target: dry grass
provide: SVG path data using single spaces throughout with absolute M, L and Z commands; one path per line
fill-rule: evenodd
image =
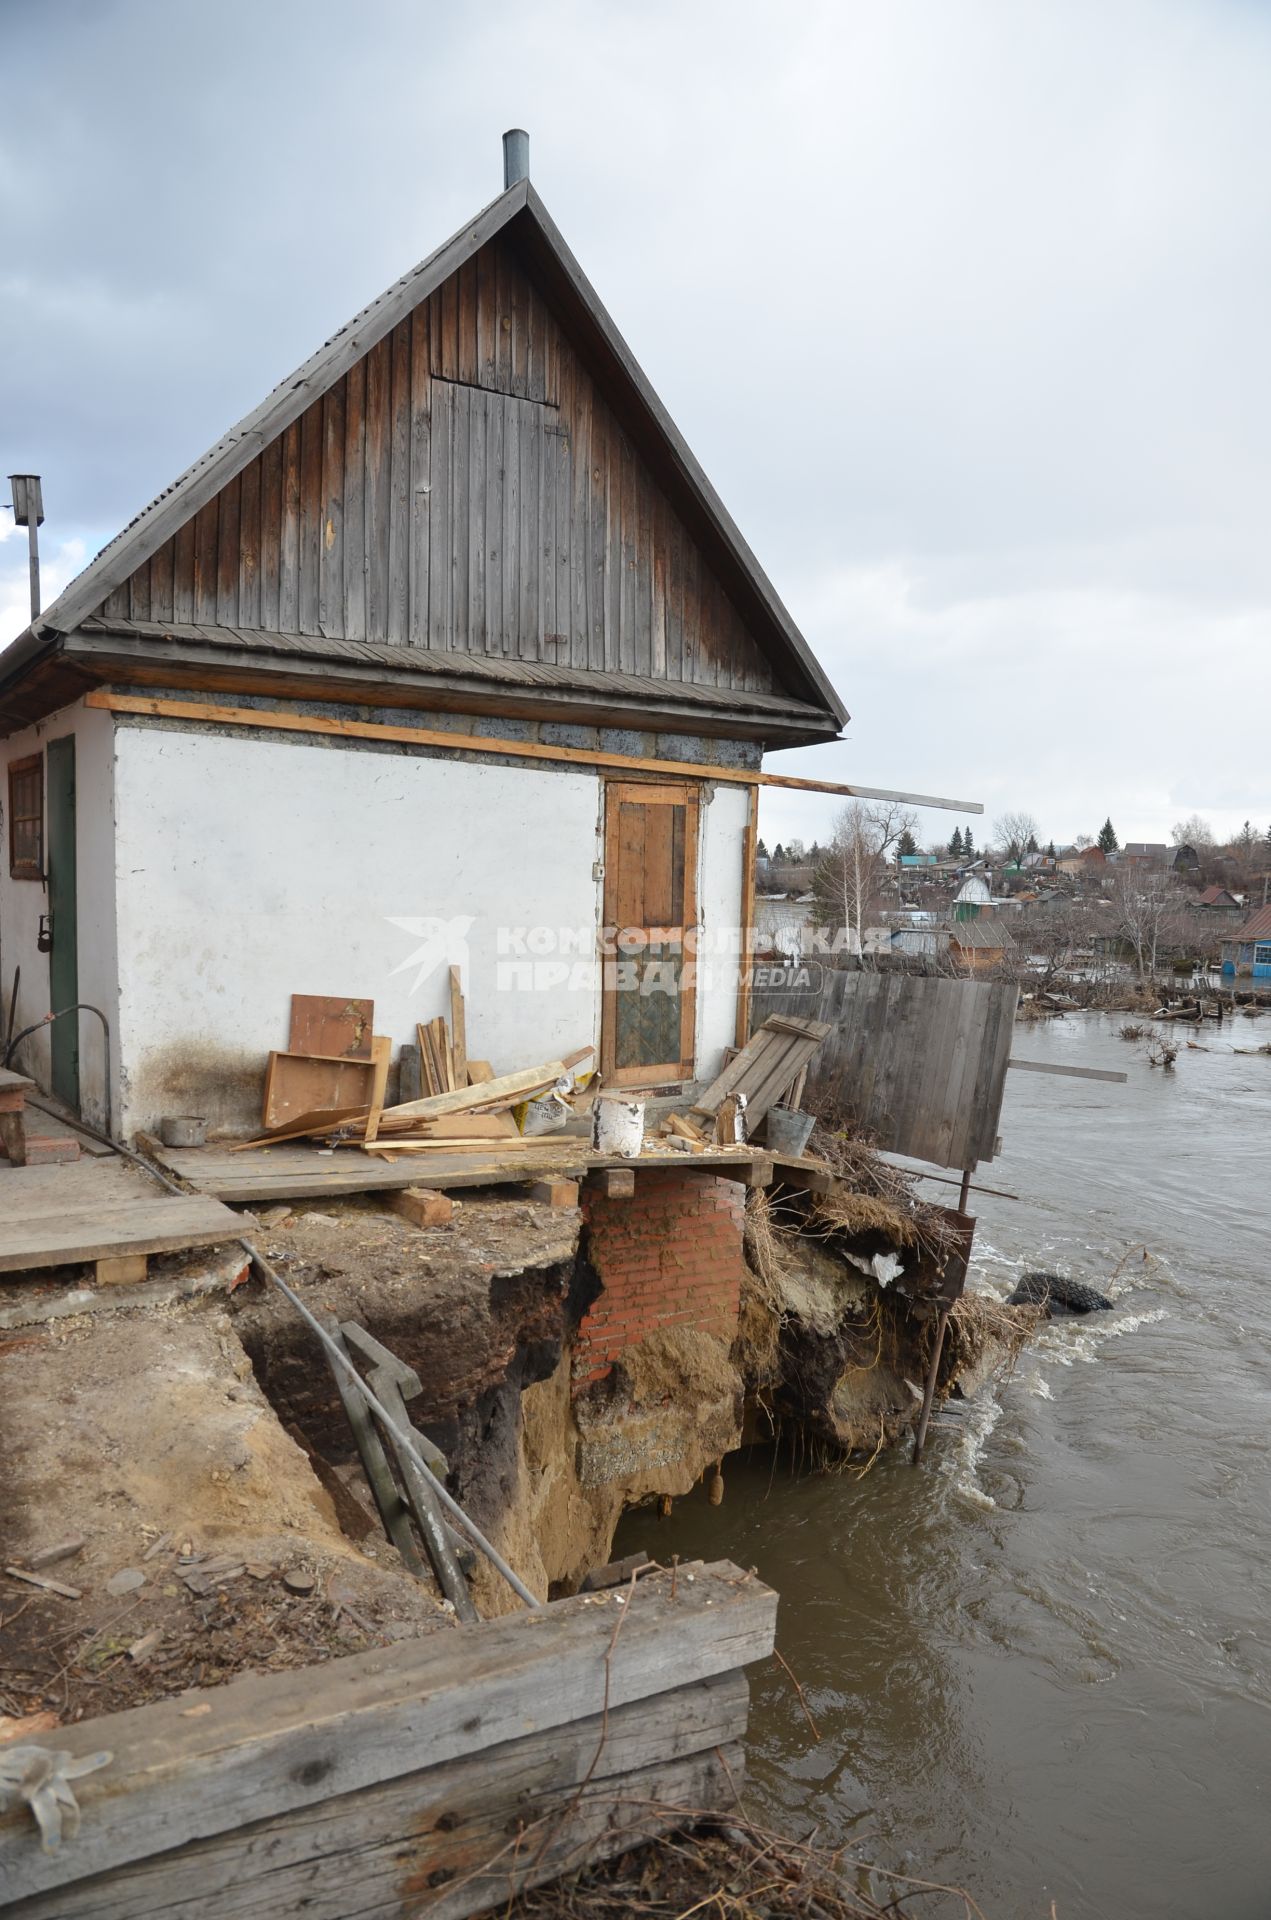
M 913 1213 L 904 1211 L 897 1203 L 869 1193 L 837 1189 L 829 1194 L 817 1196 L 813 1211 L 817 1220 L 851 1235 L 872 1231 L 882 1232 L 898 1246 L 912 1247 L 921 1244 L 923 1236 L 919 1221 Z
M 957 1243 L 943 1209 L 921 1201 L 916 1192 L 916 1176 L 885 1161 L 869 1140 L 843 1126 L 820 1121 L 809 1149 L 822 1157 L 851 1191 L 819 1197 L 816 1209 L 822 1220 L 849 1233 L 878 1229 L 894 1238 L 897 1246 L 915 1246 L 937 1261 Z M 867 1206 L 874 1201 L 882 1211 Z
M 696 1825 L 636 1846 L 594 1866 L 519 1895 L 502 1910 L 510 1920 L 684 1920 L 700 1915 L 706 1920 L 794 1920 L 906 1920 L 905 1900 L 920 1897 L 927 1920 L 985 1920 L 980 1908 L 963 1889 L 858 1865 L 837 1852 L 770 1832 L 751 1824 L 740 1812 L 724 1821 L 709 1816 Z
M 789 1254 L 784 1243 L 797 1236 L 779 1220 L 777 1211 L 764 1188 L 754 1188 L 748 1197 L 744 1231 L 744 1252 L 754 1283 L 754 1292 L 779 1316 L 783 1311 L 784 1293 L 783 1283 L 789 1267 Z
M 1013 1367 L 1020 1352 L 1046 1316 L 1040 1306 L 1008 1306 L 989 1295 L 963 1293 L 950 1310 L 946 1351 L 949 1361 L 961 1370 L 977 1363 L 991 1342 L 1005 1349 L 1009 1369 Z

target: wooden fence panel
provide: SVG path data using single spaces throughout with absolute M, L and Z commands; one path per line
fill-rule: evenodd
M 804 1101 L 808 1109 L 841 1112 L 884 1149 L 949 1167 L 966 1168 L 994 1157 L 1018 991 L 1014 985 L 983 981 L 921 977 L 894 971 L 826 969 L 819 990 L 776 988 L 756 991 L 752 1011 L 752 1031 L 774 1014 L 824 1021 L 833 1029 L 811 1066 Z

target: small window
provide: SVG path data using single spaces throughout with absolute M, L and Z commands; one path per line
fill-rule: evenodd
M 1254 949 L 1253 964 L 1257 967 L 1271 967 L 1271 944 L 1258 944 Z
M 9 764 L 8 773 L 10 874 L 12 878 L 42 880 L 43 874 L 43 756 L 37 754 Z

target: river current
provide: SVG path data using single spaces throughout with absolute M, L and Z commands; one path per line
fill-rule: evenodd
M 822 1738 L 814 1742 L 791 1684 L 773 1661 L 754 1669 L 747 1804 L 754 1815 L 900 1871 L 967 1887 L 989 1919 L 1120 1920 L 1265 1920 L 1271 1909 L 1271 1058 L 1250 1051 L 1271 1039 L 1271 1015 L 1176 1032 L 1181 1050 L 1170 1074 L 1117 1034 L 1124 1016 L 1081 1015 L 1018 1030 L 1013 1050 L 1027 1059 L 1126 1070 L 1127 1086 L 1010 1072 L 1001 1124 L 1004 1152 L 978 1176 L 1019 1201 L 973 1196 L 978 1222 L 970 1286 L 1004 1298 L 1022 1269 L 1056 1268 L 1112 1292 L 1114 1312 L 1049 1325 L 1006 1381 L 940 1418 L 921 1468 L 895 1450 L 863 1474 L 798 1475 L 758 1449 L 726 1462 L 726 1501 L 713 1509 L 699 1490 L 662 1522 L 646 1509 L 627 1517 L 617 1548 L 753 1564 L 781 1593 L 777 1644 L 801 1682 Z M 955 1911 L 923 1897 L 919 1911 Z

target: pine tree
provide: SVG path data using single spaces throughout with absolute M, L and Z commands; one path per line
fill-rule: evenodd
M 975 852 L 971 829 L 969 825 L 964 831 L 963 842 L 963 857 L 968 860 L 972 858 Z
M 901 834 L 897 844 L 897 860 L 902 856 L 913 856 L 917 851 L 916 843 L 911 832 L 907 829 Z
M 1029 834 L 1025 851 L 1033 855 L 1039 851 L 1038 844 L 1035 835 Z
M 1055 843 L 1051 840 L 1046 850 L 1049 858 L 1053 860 L 1057 858 Z
M 768 850 L 764 841 L 761 836 L 758 841 L 756 847 L 756 856 L 759 858 L 768 858 Z
M 1119 850 L 1119 840 L 1109 816 L 1100 830 L 1097 839 L 1097 845 L 1105 855 Z
M 785 849 L 779 842 L 773 850 L 772 859 L 773 864 L 781 864 L 785 859 Z
M 964 848 L 962 834 L 960 829 L 956 825 L 949 843 L 948 850 L 950 857 L 959 858 L 963 855 Z

